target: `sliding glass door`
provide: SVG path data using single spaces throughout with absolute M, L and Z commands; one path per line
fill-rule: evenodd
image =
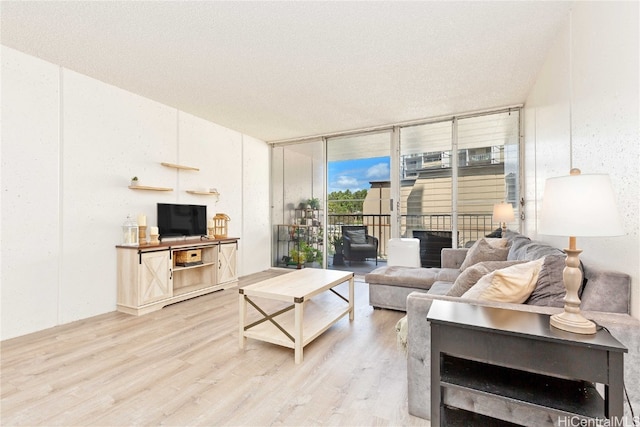
M 334 267 L 334 255 L 342 250 L 334 245 L 342 243 L 342 226 L 347 225 L 366 226 L 368 234 L 378 239 L 379 246 L 376 260 L 385 260 L 388 240 L 393 237 L 415 237 L 420 239 L 422 266 L 439 266 L 441 248 L 467 246 L 500 226 L 492 217 L 493 204 L 504 201 L 514 206 L 515 220 L 507 226 L 518 230 L 520 206 L 520 108 L 456 117 L 411 125 L 390 126 L 386 130 L 315 139 L 297 144 L 274 146 L 272 154 L 272 183 L 273 265 L 294 268 L 305 266 Z
M 457 154 L 458 158 L 457 201 L 456 207 L 460 245 L 466 245 L 500 227 L 492 218 L 493 205 L 504 201 L 513 205 L 515 220 L 510 227 L 518 227 L 518 213 L 519 127 L 519 111 L 509 111 L 501 113 L 481 115 L 457 120 Z
M 364 226 L 367 234 L 378 239 L 378 251 L 376 258 L 386 258 L 386 245 L 391 236 L 390 201 L 391 166 L 390 153 L 391 132 L 386 131 L 333 138 L 327 139 L 327 160 L 328 164 L 327 187 L 328 191 L 327 200 L 328 205 L 327 232 L 330 242 L 339 244 L 328 246 L 330 266 L 338 268 L 344 260 L 350 256 L 348 252 L 341 258 L 339 245 L 343 244 L 342 233 L 342 226 Z M 363 260 L 375 261 L 369 253 Z M 338 256 L 334 256 L 337 248 Z
M 516 218 L 511 227 L 518 228 L 519 150 L 519 109 L 508 111 L 456 118 L 414 126 L 401 128 L 400 133 L 401 236 L 420 238 L 423 252 L 428 241 L 432 254 L 422 254 L 425 265 L 425 257 L 433 258 L 426 261 L 433 266 L 439 264 L 439 253 L 443 246 L 467 246 L 499 226 L 492 218 L 493 205 L 504 200 L 513 205 Z

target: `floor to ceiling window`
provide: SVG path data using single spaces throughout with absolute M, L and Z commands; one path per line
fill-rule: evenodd
M 459 244 L 464 245 L 488 233 L 499 226 L 492 218 L 493 205 L 505 201 L 513 206 L 516 219 L 511 226 L 517 226 L 518 209 L 519 131 L 519 111 L 508 111 L 503 113 L 481 115 L 473 117 L 463 118 L 457 121 L 457 152 L 458 156 L 457 211 L 459 237 Z
M 492 218 L 493 205 L 503 201 L 511 203 L 517 215 L 512 227 L 518 228 L 519 148 L 519 109 L 505 111 L 445 120 L 437 122 L 402 128 L 400 132 L 401 232 L 403 236 L 430 240 L 434 245 L 434 253 L 438 254 L 441 248 L 447 246 L 466 246 L 499 226 Z
M 331 244 L 327 246 L 331 266 L 337 268 L 347 262 L 373 260 L 385 257 L 387 240 L 391 237 L 390 222 L 390 147 L 391 135 L 388 131 L 329 138 L 327 142 L 327 159 L 328 165 L 327 186 L 328 196 L 327 234 Z M 377 241 L 377 249 L 359 252 L 351 250 L 350 241 L 343 241 L 343 226 L 347 226 L 353 231 L 361 227 L 370 241 Z
M 504 201 L 514 206 L 515 220 L 507 226 L 513 229 L 519 229 L 520 108 L 505 110 L 406 125 L 390 126 L 385 130 L 322 138 L 298 144 L 274 146 L 272 158 L 272 182 L 273 266 L 299 267 L 303 265 L 333 268 L 336 251 L 342 250 L 333 244 L 341 242 L 342 225 L 361 225 L 367 227 L 367 233 L 378 239 L 379 247 L 376 259 L 385 260 L 387 243 L 390 237 L 418 237 L 421 241 L 421 258 L 424 266 L 438 266 L 441 247 L 466 246 L 500 226 L 492 218 L 493 205 Z
M 293 268 L 312 267 L 323 267 L 325 262 L 324 225 L 325 175 L 324 140 L 318 140 L 299 144 L 273 147 L 272 154 L 271 182 L 272 218 L 272 266 Z

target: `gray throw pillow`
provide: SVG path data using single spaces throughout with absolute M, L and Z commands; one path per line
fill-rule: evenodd
M 541 270 L 538 276 L 538 280 L 535 288 L 525 304 L 540 306 L 564 307 L 564 299 L 566 292 L 563 279 L 563 272 L 565 265 L 565 255 L 549 255 L 544 258 L 544 262 Z
M 366 238 L 365 231 L 362 229 L 358 230 L 347 230 L 346 233 L 347 235 L 350 239 L 352 244 L 365 244 L 366 242 Z
M 510 250 L 508 254 L 508 260 L 524 259 L 526 252 L 526 246 L 532 242 L 528 237 L 518 234 L 507 238 L 510 242 Z
M 484 262 L 480 262 L 464 270 L 457 278 L 452 286 L 447 293 L 446 296 L 460 297 L 474 285 L 485 275 L 497 270 L 521 263 L 525 261 L 486 261 Z
M 468 251 L 464 260 L 460 268 L 461 272 L 467 268 L 480 262 L 487 261 L 503 261 L 507 260 L 507 256 L 509 251 L 509 247 L 498 247 L 492 246 L 484 237 L 475 243 Z

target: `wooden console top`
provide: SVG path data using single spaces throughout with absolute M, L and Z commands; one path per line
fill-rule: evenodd
M 216 239 L 205 239 L 197 238 L 185 240 L 173 240 L 160 243 L 156 245 L 152 245 L 148 244 L 135 246 L 120 245 L 116 245 L 116 248 L 137 250 L 156 249 L 165 249 L 192 246 L 202 246 L 233 242 L 234 242 L 240 239 L 236 237 L 226 237 L 228 238 Z

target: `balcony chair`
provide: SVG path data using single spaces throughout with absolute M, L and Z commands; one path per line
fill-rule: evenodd
M 377 238 L 367 234 L 367 226 L 342 226 L 342 234 L 344 246 L 343 250 L 345 259 L 349 261 L 363 261 L 369 258 L 375 258 L 376 266 L 378 263 L 378 247 L 379 243 Z

